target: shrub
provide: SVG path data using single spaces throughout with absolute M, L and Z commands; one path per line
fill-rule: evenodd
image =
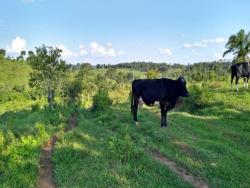
M 1 129 L 0 132 L 0 153 L 3 148 L 4 144 L 5 139 L 4 136 L 4 135 Z
M 206 107 L 208 105 L 210 96 L 208 87 L 206 83 L 202 83 L 202 85 L 193 85 L 189 88 L 190 94 L 190 95 L 185 101 L 186 104 L 190 110 L 193 110 Z
M 97 93 L 93 97 L 93 110 L 99 110 L 101 111 L 106 109 L 109 108 L 109 107 L 112 103 L 111 99 L 108 97 L 108 93 L 107 90 L 103 89 L 99 89 Z
M 24 91 L 25 90 L 25 86 L 23 85 L 21 86 L 15 85 L 12 90 L 20 93 Z
M 42 139 L 47 139 L 48 137 L 48 135 L 45 128 L 44 124 L 43 124 L 39 122 L 38 121 L 35 125 L 36 129 L 37 129 L 37 133 L 36 134 L 39 139 L 44 140 Z
M 65 91 L 65 94 L 67 97 L 68 102 L 76 102 L 77 100 L 78 98 L 79 100 L 79 96 L 82 90 L 82 86 L 81 81 L 77 80 L 73 80 L 75 81 L 72 81 L 67 84 L 64 93 Z
M 16 140 L 16 138 L 14 134 L 11 130 L 8 130 L 5 137 L 5 144 L 8 145 L 9 145 L 15 142 Z

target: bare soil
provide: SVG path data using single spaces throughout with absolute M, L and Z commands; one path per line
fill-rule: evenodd
M 175 162 L 169 159 L 165 156 L 163 155 L 158 151 L 153 151 L 151 152 L 150 152 L 153 158 L 161 163 L 170 169 L 178 175 L 185 181 L 189 183 L 196 188 L 209 188 L 209 185 L 205 182 L 190 174 L 187 170 L 182 167 L 178 166 Z
M 51 158 L 52 158 L 52 154 L 57 138 L 56 133 L 55 135 L 51 137 L 49 141 L 43 146 L 41 155 L 40 160 L 40 167 L 38 171 L 38 188 L 56 188 L 56 186 L 54 180 L 53 170 L 53 166 Z M 65 130 L 65 132 L 66 132 L 73 129 L 77 126 L 77 115 L 75 112 L 70 118 L 68 122 L 68 126 Z

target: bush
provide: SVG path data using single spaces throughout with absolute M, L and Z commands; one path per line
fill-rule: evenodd
M 77 101 L 79 98 L 79 96 L 82 90 L 82 86 L 81 81 L 77 80 L 75 80 L 70 82 L 66 85 L 65 90 L 64 92 L 67 98 L 67 101 L 70 102 L 77 102 Z
M 106 109 L 109 108 L 109 107 L 112 103 L 111 99 L 108 97 L 108 93 L 107 90 L 103 89 L 99 89 L 95 96 L 93 96 L 93 110 L 99 110 L 101 111 Z
M 1 129 L 0 132 L 0 154 L 2 149 L 3 149 L 5 138 L 3 133 Z
M 193 85 L 189 88 L 190 94 L 190 95 L 185 101 L 186 104 L 190 110 L 193 110 L 206 107 L 209 103 L 209 100 L 210 96 L 208 87 L 206 83 L 202 83 L 202 85 Z
M 20 93 L 24 91 L 25 90 L 25 86 L 23 85 L 21 86 L 15 85 L 12 90 Z

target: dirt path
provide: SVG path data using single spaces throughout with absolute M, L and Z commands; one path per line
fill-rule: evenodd
M 53 165 L 51 160 L 52 154 L 57 138 L 56 133 L 55 135 L 51 137 L 49 141 L 46 143 L 42 149 L 42 153 L 40 159 L 40 167 L 38 171 L 38 188 L 56 188 L 55 181 L 54 183 L 53 176 Z M 71 115 L 71 116 L 68 123 L 68 127 L 64 130 L 66 132 L 73 129 L 77 126 L 77 114 L 75 113 Z
M 178 166 L 175 162 L 170 160 L 166 157 L 162 155 L 159 151 L 152 151 L 150 153 L 153 158 L 158 161 L 164 165 L 169 168 L 178 175 L 185 181 L 189 183 L 195 187 L 196 188 L 209 188 L 209 185 L 203 181 L 193 176 L 187 172 L 187 170 L 182 167 Z

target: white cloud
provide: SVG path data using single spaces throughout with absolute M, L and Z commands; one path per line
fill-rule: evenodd
M 204 43 L 198 42 L 197 42 L 192 44 L 188 43 L 185 43 L 183 47 L 188 48 L 200 48 L 208 46 Z
M 221 37 L 217 38 L 212 39 L 214 38 L 210 39 L 206 39 L 202 40 L 202 43 L 206 44 L 211 43 L 222 43 L 226 42 L 226 39 Z
M 160 48 L 159 50 L 162 55 L 172 56 L 171 55 L 173 54 L 171 50 L 168 48 Z
M 20 53 L 20 52 L 26 48 L 26 43 L 25 39 L 22 38 L 18 36 L 16 38 L 12 40 L 10 47 L 8 46 L 6 47 L 8 52 Z
M 120 55 L 124 54 L 124 52 L 122 51 L 118 51 L 117 54 Z
M 184 55 L 184 58 L 187 59 L 189 57 L 186 55 Z
M 201 41 L 193 43 L 189 44 L 191 43 L 186 43 L 182 46 L 185 48 L 198 48 L 207 47 L 208 44 L 214 44 L 225 43 L 227 40 L 224 38 L 220 37 L 218 38 L 204 39 Z
M 91 54 L 95 56 L 108 57 L 114 57 L 120 55 L 124 53 L 123 51 L 118 51 L 116 50 L 112 47 L 112 43 L 109 42 L 105 45 L 107 46 L 103 46 L 99 44 L 96 42 L 92 42 L 88 45 L 90 45 L 90 50 Z
M 77 57 L 79 56 L 75 53 L 74 53 L 63 45 L 57 45 L 57 49 L 58 48 L 62 50 L 61 56 L 62 54 L 62 57 L 67 57 L 65 58 L 72 57 Z
M 110 42 L 108 42 L 107 45 L 108 47 L 112 47 L 112 43 Z
M 79 50 L 80 48 L 79 55 L 84 56 L 85 56 L 89 53 L 88 52 L 85 48 L 84 45 L 79 45 Z

